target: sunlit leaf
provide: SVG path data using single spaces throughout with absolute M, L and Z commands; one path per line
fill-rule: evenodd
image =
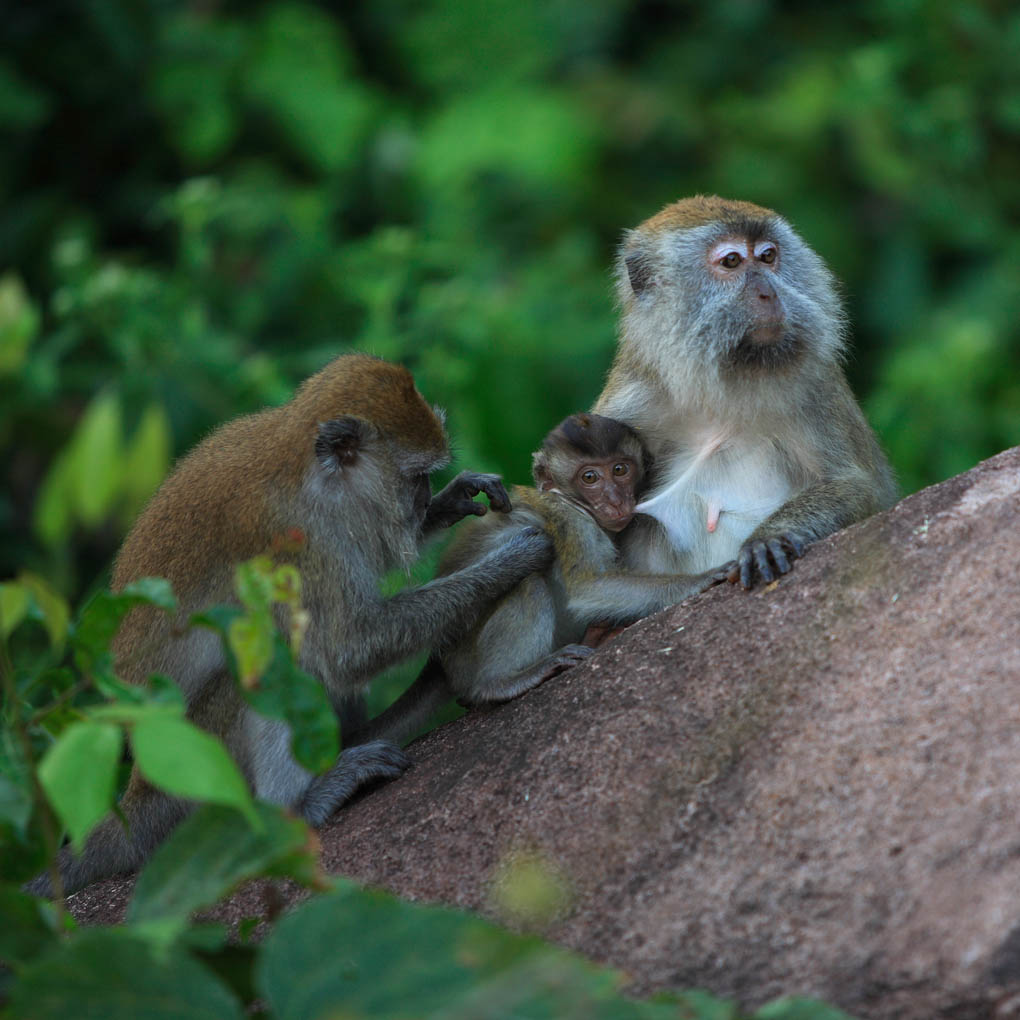
M 79 852 L 91 828 L 110 810 L 113 803 L 116 775 L 121 753 L 123 735 L 119 726 L 99 721 L 72 723 L 49 749 L 39 765 L 39 779 L 51 803 L 70 834 L 74 848 Z
M 172 446 L 171 428 L 164 406 L 159 403 L 152 403 L 146 408 L 136 429 L 124 452 L 123 471 L 123 489 L 126 501 L 125 510 L 126 520 L 131 521 L 164 479 L 169 468 Z
M 24 363 L 30 345 L 38 330 L 40 319 L 39 312 L 29 298 L 20 277 L 11 273 L 0 277 L 0 377 L 17 373 Z M 0 82 L 4 77 L 0 69 Z
M 0 584 L 0 639 L 6 639 L 26 616 L 30 605 L 30 597 L 23 585 L 13 582 Z
M 123 477 L 121 407 L 119 395 L 107 390 L 94 399 L 81 419 L 71 444 L 69 468 L 75 509 L 80 520 L 87 526 L 96 526 L 109 514 Z

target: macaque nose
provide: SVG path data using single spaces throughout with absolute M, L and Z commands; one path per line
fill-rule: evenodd
M 755 290 L 759 299 L 765 302 L 774 301 L 777 297 L 775 289 L 769 281 L 764 277 L 758 276 L 754 282 Z

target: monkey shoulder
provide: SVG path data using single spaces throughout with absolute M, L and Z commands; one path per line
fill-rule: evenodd
M 595 521 L 589 514 L 563 495 L 554 491 L 543 492 L 535 489 L 525 489 L 513 505 L 525 507 L 533 512 L 550 535 L 554 543 L 559 568 L 570 572 L 601 573 L 611 568 L 617 558 L 618 550 L 614 540 Z

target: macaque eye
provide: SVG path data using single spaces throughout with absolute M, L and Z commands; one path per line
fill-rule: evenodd
M 766 247 L 758 256 L 759 260 L 765 264 L 770 265 L 774 263 L 778 254 L 774 247 Z
M 581 474 L 581 480 L 588 485 L 594 485 L 599 480 L 599 476 L 598 472 L 592 469 L 588 469 Z
M 726 268 L 731 269 L 736 268 L 743 260 L 741 255 L 736 251 L 729 252 L 720 259 L 720 264 Z
M 613 474 L 617 477 L 625 477 L 629 472 L 629 466 L 625 463 L 616 463 L 613 468 Z

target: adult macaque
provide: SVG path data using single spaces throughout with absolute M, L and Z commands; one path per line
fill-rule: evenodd
M 650 497 L 637 507 L 641 517 L 621 536 L 625 562 L 637 569 L 695 574 L 736 558 L 731 577 L 747 588 L 786 572 L 808 544 L 890 505 L 896 497 L 892 473 L 848 386 L 842 370 L 845 324 L 832 274 L 779 214 L 749 203 L 700 196 L 676 202 L 626 235 L 618 263 L 618 292 L 623 312 L 618 354 L 595 410 L 636 427 L 655 461 Z
M 380 670 L 436 643 L 452 644 L 464 636 L 492 601 L 551 560 L 551 541 L 534 527 L 517 528 L 464 569 L 385 599 L 379 595 L 379 578 L 390 569 L 411 565 L 426 534 L 486 509 L 471 498 L 484 491 L 495 509 L 510 510 L 506 494 L 497 476 L 463 473 L 433 498 L 428 475 L 450 460 L 442 418 L 424 400 L 406 369 L 362 354 L 340 357 L 305 382 L 287 405 L 235 420 L 220 428 L 183 459 L 143 512 L 116 558 L 113 589 L 146 575 L 168 577 L 181 605 L 174 621 L 150 609 L 136 609 L 126 619 L 113 647 L 121 676 L 139 683 L 155 670 L 175 677 L 186 697 L 190 719 L 224 740 L 257 796 L 291 807 L 317 826 L 366 782 L 398 775 L 409 762 L 396 745 L 379 740 L 343 749 L 334 767 L 322 776 L 309 775 L 291 756 L 288 725 L 259 715 L 245 703 L 228 673 L 219 639 L 206 630 L 181 630 L 189 614 L 213 604 L 233 601 L 234 565 L 271 548 L 274 537 L 299 528 L 306 538 L 293 560 L 303 576 L 303 602 L 311 618 L 300 652 L 300 667 L 320 679 L 338 710 Z M 121 805 L 128 829 L 112 816 L 99 825 L 79 858 L 65 848 L 60 861 L 65 890 L 71 891 L 101 877 L 137 868 L 189 810 L 189 805 L 149 786 L 135 767 Z M 36 891 L 49 891 L 43 875 L 32 884 Z
M 647 456 L 635 431 L 620 422 L 590 413 L 568 417 L 547 436 L 532 462 L 536 488 L 514 487 L 512 512 L 486 518 L 463 527 L 440 562 L 440 573 L 467 570 L 524 528 L 541 528 L 552 537 L 556 556 L 547 570 L 529 575 L 488 610 L 466 637 L 446 647 L 440 645 L 416 682 L 393 706 L 356 735 L 356 741 L 381 736 L 400 743 L 414 735 L 441 704 L 453 695 L 468 703 L 498 702 L 513 698 L 591 654 L 592 648 L 579 643 L 592 625 L 623 626 L 703 590 L 726 577 L 718 569 L 689 577 L 637 572 L 620 566 L 616 538 L 630 525 L 646 470 Z

